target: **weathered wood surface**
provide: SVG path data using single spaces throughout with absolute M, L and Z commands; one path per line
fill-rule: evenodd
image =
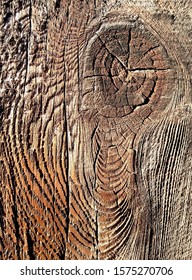
M 190 0 L 183 1 L 163 0 L 145 1 L 133 0 L 127 1 L 33 0 L 0 0 L 0 147 L 0 259 L 192 259 L 192 102 L 191 98 L 192 50 L 192 4 Z

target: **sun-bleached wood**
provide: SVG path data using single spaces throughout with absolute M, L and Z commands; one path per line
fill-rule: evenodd
M 190 14 L 192 7 L 191 1 L 159 1 L 119 0 L 97 1 L 39 0 L 15 1 L 1 0 L 0 5 L 0 129 L 0 259 L 56 259 L 192 259 L 192 253 L 192 121 L 191 84 L 192 24 Z

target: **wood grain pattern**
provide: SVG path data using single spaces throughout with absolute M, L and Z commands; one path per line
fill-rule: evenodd
M 192 215 L 191 200 L 192 172 L 191 157 L 192 153 L 191 90 L 191 20 L 188 14 L 191 7 L 190 1 L 141 1 L 137 0 L 115 1 L 31 0 L 23 1 L 1 0 L 0 5 L 0 52 L 1 56 L 0 67 L 0 245 L 0 259 L 84 259 L 192 259 Z

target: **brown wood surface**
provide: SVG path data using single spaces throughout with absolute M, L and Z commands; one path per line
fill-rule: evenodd
M 192 92 L 191 88 L 192 60 L 192 2 L 188 0 L 182 1 L 148 0 L 92 0 L 88 1 L 72 0 L 0 0 L 0 259 L 56 259 L 192 259 Z

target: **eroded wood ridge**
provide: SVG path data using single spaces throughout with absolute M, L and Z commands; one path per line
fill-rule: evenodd
M 3 132 L 3 142 L 5 155 L 3 157 L 3 179 L 2 196 L 4 213 L 2 217 L 2 259 L 55 259 L 64 257 L 65 249 L 65 240 L 67 209 L 66 166 L 66 139 L 64 99 L 64 42 L 58 32 L 63 34 L 62 28 L 58 26 L 58 18 L 55 22 L 53 13 L 52 21 L 48 21 L 48 14 L 40 15 L 47 6 L 40 7 L 28 2 L 26 6 L 22 5 L 16 9 L 11 21 L 4 23 L 3 28 L 7 29 L 4 40 L 12 39 L 11 50 L 7 50 L 8 58 L 3 69 L 4 87 L 9 82 L 14 90 L 13 99 L 9 98 L 11 105 L 7 108 L 10 110 L 7 118 L 4 123 Z M 10 10 L 14 8 L 11 5 Z
M 181 257 L 185 259 L 191 257 L 191 238 L 189 233 L 191 229 L 191 210 L 189 204 L 183 204 L 184 200 L 190 201 L 191 175 L 191 165 L 188 161 L 190 157 L 191 141 L 191 124 L 190 117 L 187 112 L 187 107 L 178 108 L 175 112 L 155 123 L 146 130 L 138 146 L 138 150 L 136 162 L 138 177 L 137 177 L 139 189 L 142 185 L 146 190 L 143 200 L 147 202 L 149 211 L 148 215 L 151 226 L 151 249 L 149 257 L 151 258 L 155 255 L 157 259 L 177 259 Z M 164 145 L 160 145 L 163 141 Z
M 191 188 L 191 153 L 191 126 L 190 83 L 184 64 L 181 60 L 183 48 L 180 54 L 172 48 L 175 42 L 169 42 L 169 30 L 166 25 L 158 26 L 161 17 L 151 12 L 143 11 L 141 3 L 135 8 L 132 1 L 113 1 L 39 0 L 15 1 L 1 0 L 0 5 L 0 51 L 1 55 L 0 68 L 0 203 L 0 259 L 176 259 L 184 259 L 192 257 Z M 168 28 L 177 18 L 169 19 Z

